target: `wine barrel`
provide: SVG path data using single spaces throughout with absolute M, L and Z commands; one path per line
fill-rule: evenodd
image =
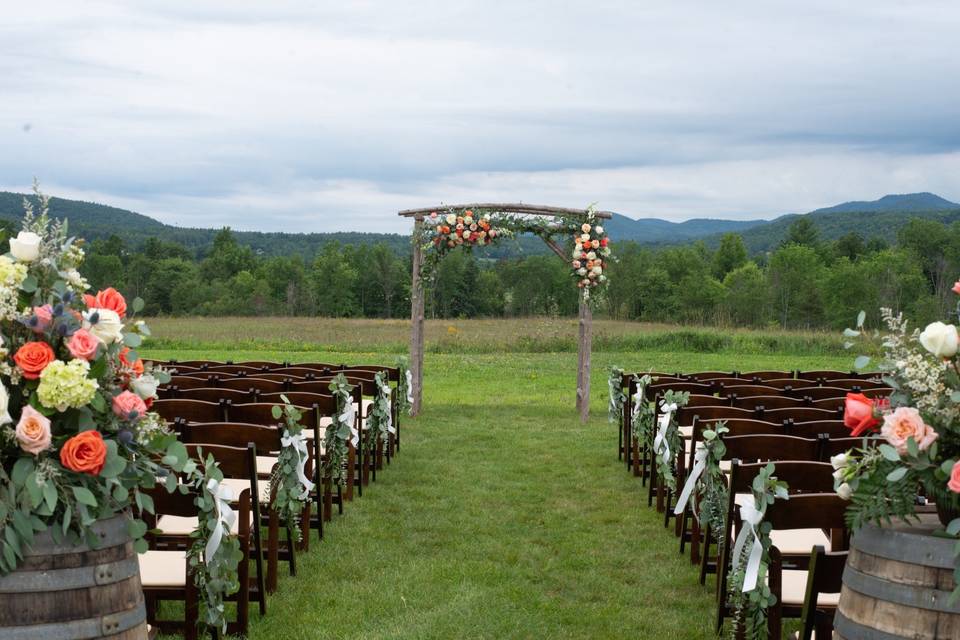
M 0 638 L 7 640 L 87 640 L 95 638 L 108 638 L 112 640 L 140 640 L 147 637 L 146 612 L 140 580 L 138 559 L 126 529 L 125 517 L 121 515 L 94 523 L 93 528 L 100 541 L 95 549 L 83 544 L 56 544 L 48 532 L 38 533 L 31 548 L 25 550 L 24 558 L 16 570 L 0 578 Z
M 890 640 L 904 638 L 923 640 L 943 640 L 960 638 L 960 602 L 949 605 L 949 599 L 954 587 L 954 539 L 935 536 L 934 532 L 942 527 L 934 516 L 922 516 L 921 523 L 898 523 L 886 527 L 864 526 L 853 538 L 843 578 L 843 586 L 834 625 L 836 636 L 844 640 Z

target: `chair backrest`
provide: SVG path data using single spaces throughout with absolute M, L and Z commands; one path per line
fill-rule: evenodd
M 242 361 L 234 363 L 234 364 L 242 366 L 251 367 L 265 371 L 285 366 L 289 366 L 288 363 L 279 363 L 272 361 L 258 361 L 254 360 L 252 361 Z
M 742 372 L 738 376 L 747 379 L 771 380 L 778 379 L 790 379 L 794 378 L 794 371 L 766 370 L 768 371 L 758 371 Z
M 796 422 L 809 421 L 842 419 L 842 412 L 833 411 L 803 406 L 798 407 L 793 407 L 777 409 L 765 409 L 762 413 L 762 419 L 775 422 L 783 422 L 788 420 L 792 420 Z
M 846 437 L 850 434 L 850 429 L 844 425 L 843 420 L 817 420 L 813 421 L 788 422 L 786 425 L 786 433 L 789 434 L 795 431 L 805 433 L 809 433 L 813 432 L 825 435 L 830 438 L 841 438 Z
M 263 456 L 276 455 L 282 448 L 281 438 L 283 432 L 276 426 L 269 426 L 236 422 L 217 422 L 215 423 L 199 423 L 187 425 L 181 435 L 181 440 L 186 444 L 215 445 L 221 445 L 229 447 L 244 447 L 251 444 L 255 447 L 257 454 Z
M 265 371 L 264 369 L 242 365 L 237 365 L 225 364 L 207 367 L 206 371 L 216 374 L 222 377 L 239 376 L 254 376 Z
M 375 380 L 375 373 L 370 372 L 369 377 L 357 377 L 348 373 L 343 373 L 347 383 L 359 389 L 362 396 L 373 397 L 378 393 L 378 387 Z M 329 393 L 329 385 L 335 377 L 334 374 L 329 376 L 319 376 L 312 382 L 319 382 L 327 385 Z M 306 381 L 301 388 L 306 388 Z M 296 383 L 290 387 L 292 388 L 298 384 Z
M 234 405 L 230 405 L 227 409 L 228 421 L 262 425 L 276 426 L 283 423 L 283 418 L 273 418 L 273 408 L 278 403 L 264 402 L 257 402 L 255 403 L 245 403 Z
M 818 528 L 828 530 L 845 530 L 845 515 L 849 502 L 841 498 L 832 489 L 828 492 L 791 495 L 790 500 L 784 501 L 778 500 L 768 506 L 763 520 L 770 523 L 774 529 L 799 529 Z M 778 464 L 777 477 L 781 479 Z
M 885 442 L 885 439 L 878 437 L 832 437 L 827 439 L 823 442 L 822 455 L 824 461 L 829 461 L 830 457 L 846 452 L 852 449 L 874 448 Z
M 812 494 L 833 493 L 833 467 L 828 463 L 811 460 L 806 461 L 780 460 L 774 462 L 776 468 L 775 475 L 778 479 L 786 482 L 791 496 L 791 501 L 783 501 L 788 505 L 792 500 L 794 494 L 808 493 Z M 763 462 L 746 462 L 734 459 L 731 466 L 730 481 L 731 496 L 737 493 L 751 493 L 753 480 L 767 463 Z
M 714 385 L 707 383 L 685 382 L 678 382 L 656 383 L 650 385 L 647 389 L 647 397 L 655 397 L 660 395 L 669 390 L 677 392 L 687 392 L 692 394 L 705 395 L 713 395 L 717 389 Z
M 274 393 L 262 394 L 260 398 L 262 402 L 283 403 L 282 396 L 286 396 L 289 401 L 295 405 L 301 407 L 308 407 L 317 409 L 322 416 L 331 416 L 337 411 L 336 401 L 336 397 L 329 393 L 325 394 L 295 391 Z
M 287 386 L 283 381 L 279 381 L 268 379 L 258 377 L 231 378 L 220 380 L 219 387 L 247 391 L 253 389 L 261 393 L 271 393 L 285 390 Z
M 174 387 L 178 389 L 185 389 L 209 387 L 214 387 L 218 386 L 218 381 L 217 376 L 204 374 L 195 376 L 184 376 L 176 375 L 171 377 L 170 381 L 166 386 Z
M 211 402 L 199 400 L 174 398 L 170 399 L 155 400 L 151 409 L 167 421 L 175 423 L 175 426 L 182 423 L 201 422 L 218 422 L 226 419 L 225 405 L 219 402 Z
M 763 385 L 739 384 L 735 385 L 724 385 L 719 394 L 727 397 L 731 396 L 744 397 L 764 395 L 776 395 L 781 391 L 776 388 Z
M 812 370 L 810 371 L 799 371 L 795 374 L 797 378 L 812 380 L 822 380 L 826 381 L 836 379 L 858 378 L 862 376 L 854 371 L 845 372 L 834 370 Z
M 729 406 L 729 402 L 724 398 L 713 395 L 690 394 L 688 397 L 688 403 L 684 406 L 690 408 L 694 407 L 715 406 Z
M 184 442 L 189 456 L 198 460 L 211 454 L 218 464 L 223 475 L 228 478 L 247 479 L 251 481 L 251 491 L 252 497 L 255 503 L 258 495 L 256 457 L 257 453 L 255 445 L 249 442 L 239 446 L 235 446 L 209 443 L 203 444 Z
M 256 402 L 256 393 L 249 390 L 240 390 L 225 388 L 215 388 L 203 387 L 195 389 L 186 389 L 178 390 L 177 399 L 187 399 L 218 403 L 222 401 L 228 401 L 232 403 Z
M 345 369 L 345 372 L 374 372 L 372 373 L 386 372 L 388 376 L 388 381 L 394 382 L 398 382 L 400 377 L 400 370 L 398 367 L 394 367 L 375 365 L 353 365 Z
M 735 372 L 725 371 L 706 371 L 704 372 L 699 372 L 686 374 L 686 377 L 693 381 L 701 381 L 699 382 L 708 381 L 718 378 L 738 377 Z
M 809 380 L 790 378 L 766 379 L 755 378 L 754 383 L 779 389 L 794 388 L 792 389 L 812 387 L 817 386 L 817 382 Z
M 835 398 L 826 398 L 819 400 L 811 400 L 809 406 L 816 408 L 834 411 L 843 412 L 845 401 L 845 397 L 839 397 Z
M 752 418 L 722 418 L 696 419 L 693 425 L 695 436 L 704 429 L 714 429 L 717 423 L 723 422 L 729 431 L 727 437 L 742 435 L 784 435 L 784 426 L 779 423 L 756 420 Z
M 224 362 L 209 360 L 202 360 L 198 359 L 194 360 L 183 360 L 183 361 L 173 359 L 169 360 L 169 365 L 175 367 L 184 366 L 195 367 L 193 368 L 204 369 L 212 366 L 227 364 Z
M 725 459 L 730 460 L 737 459 L 744 462 L 787 460 L 819 462 L 821 446 L 820 438 L 811 438 L 774 434 L 756 434 L 754 435 L 728 435 L 723 438 L 723 442 L 726 448 Z
M 806 401 L 802 399 L 779 395 L 767 395 L 763 396 L 737 397 L 730 398 L 731 405 L 736 407 L 753 410 L 762 408 L 763 410 L 772 409 L 790 408 L 806 406 Z
M 679 408 L 676 414 L 677 423 L 684 426 L 693 424 L 695 420 L 738 419 L 750 419 L 754 417 L 754 413 L 749 410 L 733 407 L 718 405 L 710 406 L 687 406 Z
M 290 377 L 298 378 L 306 380 L 311 380 L 322 375 L 322 371 L 318 371 L 315 369 L 309 367 L 297 366 L 290 366 L 288 367 L 282 367 L 272 370 L 272 373 L 286 375 Z

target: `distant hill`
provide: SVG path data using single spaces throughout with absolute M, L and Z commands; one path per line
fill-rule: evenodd
M 822 238 L 830 240 L 855 230 L 867 239 L 878 236 L 890 241 L 895 239 L 897 230 L 913 217 L 925 217 L 949 223 L 960 219 L 960 206 L 931 193 L 886 195 L 875 201 L 857 201 L 844 203 L 805 214 L 815 221 Z M 701 238 L 710 246 L 717 245 L 722 234 L 732 232 L 741 233 L 751 254 L 766 251 L 779 245 L 798 214 L 782 215 L 771 220 L 741 220 L 693 219 L 678 223 L 655 218 L 634 219 L 615 213 L 613 218 L 604 224 L 613 241 L 634 241 L 644 244 L 684 244 Z M 211 243 L 218 229 L 187 228 L 168 225 L 141 214 L 107 205 L 57 198 L 51 198 L 51 215 L 69 219 L 71 232 L 90 240 L 117 234 L 130 246 L 136 247 L 152 236 L 177 242 L 201 254 Z M 349 232 L 299 234 L 295 233 L 234 231 L 238 241 L 265 255 L 300 255 L 311 258 L 328 242 L 347 244 L 368 244 L 385 243 L 399 253 L 409 252 L 410 240 L 408 235 Z M 483 252 L 494 258 L 511 255 L 544 253 L 548 251 L 536 237 L 521 237 L 515 241 Z M 22 194 L 0 191 L 0 220 L 18 221 L 22 215 Z
M 924 218 L 949 223 L 960 220 L 960 204 L 951 202 L 931 193 L 918 193 L 914 194 L 888 195 L 877 200 L 849 202 L 803 214 L 814 221 L 823 240 L 832 240 L 852 232 L 859 233 L 866 241 L 878 236 L 889 242 L 895 241 L 897 232 L 913 218 Z M 775 249 L 786 238 L 790 225 L 798 218 L 799 214 L 787 214 L 741 232 L 749 252 L 754 254 Z M 709 246 L 716 246 L 722 234 L 718 233 L 703 239 Z

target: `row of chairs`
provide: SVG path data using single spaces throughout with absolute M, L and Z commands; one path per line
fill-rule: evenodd
M 213 456 L 225 475 L 224 484 L 234 490 L 237 519 L 231 534 L 238 539 L 247 560 L 240 563 L 240 590 L 233 596 L 237 612 L 226 628 L 229 634 L 246 634 L 251 600 L 258 604 L 261 616 L 267 614 L 267 595 L 277 589 L 280 563 L 287 564 L 290 575 L 296 575 L 296 553 L 308 550 L 312 530 L 322 540 L 324 523 L 331 521 L 334 507 L 342 514 L 344 503 L 353 499 L 355 487 L 358 495 L 399 449 L 398 370 L 387 367 L 338 368 L 354 386 L 355 428 L 362 441 L 369 435 L 366 425 L 377 387 L 374 377 L 383 370 L 391 382 L 391 420 L 394 428 L 386 445 L 378 439 L 368 456 L 363 446 L 349 447 L 345 487 L 336 486 L 329 472 L 324 444 L 325 428 L 334 421 L 338 407 L 329 386 L 332 376 L 325 367 L 314 370 L 311 377 L 284 375 L 295 384 L 311 384 L 291 392 L 285 382 L 248 376 L 247 371 L 228 367 L 248 367 L 248 362 L 237 365 L 204 361 L 154 363 L 172 371 L 171 381 L 160 389 L 151 409 L 168 421 L 193 456 Z M 162 632 L 179 632 L 189 639 L 197 636 L 197 597 L 185 552 L 192 542 L 190 534 L 198 524 L 194 496 L 170 495 L 161 489 L 153 494 L 157 517 L 148 523 L 150 550 L 141 557 L 141 571 L 150 625 Z M 283 402 L 282 395 L 302 413 L 301 426 L 309 444 L 305 472 L 315 485 L 300 515 L 300 529 L 295 531 L 281 523 L 273 504 L 276 497 L 269 480 L 282 447 L 282 420 L 273 416 L 274 407 Z M 184 601 L 183 616 L 163 618 L 160 603 L 169 600 Z M 290 369 L 277 363 L 257 362 L 257 369 Z M 219 386 L 211 386 L 214 376 Z
M 681 554 L 690 551 L 690 561 L 699 565 L 700 583 L 706 584 L 708 575 L 715 575 L 716 627 L 719 633 L 726 619 L 733 614 L 727 599 L 732 542 L 740 530 L 739 508 L 751 491 L 753 480 L 767 463 L 775 462 L 777 478 L 788 483 L 791 499 L 772 504 L 763 519 L 772 526 L 768 586 L 777 599 L 768 614 L 770 637 L 780 638 L 784 618 L 801 618 L 801 638 L 830 637 L 849 540 L 844 518 L 847 502 L 835 494 L 831 456 L 857 446 L 871 446 L 874 441 L 851 437 L 842 420 L 846 393 L 853 392 L 884 398 L 892 391 L 874 376 L 841 372 L 767 372 L 744 373 L 710 372 L 695 374 L 650 374 L 654 381 L 644 388 L 642 400 L 659 412 L 665 392 L 690 392 L 689 402 L 674 413 L 684 445 L 673 466 L 676 490 L 666 486 L 653 463 L 653 437 L 641 442 L 632 423 L 635 404 L 639 399 L 635 374 L 623 374 L 621 381 L 625 396 L 618 454 L 627 461 L 627 467 L 647 485 L 647 503 L 662 512 L 665 528 L 672 523 Z M 720 466 L 728 482 L 722 531 L 713 531 L 708 521 L 702 525 L 696 515 L 697 491 L 685 505 L 677 505 L 677 494 L 695 465 L 697 446 L 707 429 L 715 430 L 720 422 L 729 430 L 723 437 L 726 452 Z M 752 384 L 731 384 L 749 378 Z M 766 383 L 779 380 L 795 384 Z

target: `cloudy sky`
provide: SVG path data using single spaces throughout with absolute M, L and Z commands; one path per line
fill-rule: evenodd
M 950 1 L 661 1 L 463 0 L 323 1 L 165 0 L 161 2 L 40 1 L 5 3 L 0 29 L 0 189 L 24 190 L 36 174 L 49 193 L 124 206 L 173 224 L 295 231 L 360 230 L 404 231 L 397 209 L 478 200 L 584 206 L 591 202 L 636 218 L 764 217 L 892 193 L 930 191 L 960 201 L 960 4 Z

